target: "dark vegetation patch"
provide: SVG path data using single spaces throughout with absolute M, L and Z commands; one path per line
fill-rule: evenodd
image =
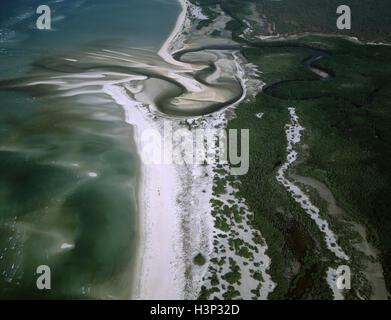
M 375 41 L 391 41 L 391 20 L 387 14 L 391 9 L 391 4 L 389 0 L 346 0 L 342 2 L 339 0 L 311 0 L 289 1 L 251 0 L 191 0 L 191 2 L 201 5 L 204 8 L 212 8 L 218 5 L 237 22 L 234 24 L 230 24 L 229 29 L 235 32 L 234 39 L 243 32 L 246 27 L 242 20 L 252 14 L 250 9 L 250 5 L 255 5 L 257 13 L 265 18 L 268 23 L 275 26 L 274 34 L 295 34 L 307 32 L 334 34 L 340 34 L 359 37 L 361 39 Z M 338 30 L 336 26 L 337 15 L 336 10 L 341 4 L 350 6 L 352 13 L 352 30 Z
M 250 210 L 255 213 L 254 224 L 258 226 L 270 247 L 267 253 L 272 259 L 270 273 L 273 280 L 279 284 L 269 298 L 317 298 L 332 297 L 325 281 L 325 262 L 320 259 L 329 253 L 320 242 L 322 255 L 317 255 L 311 246 L 304 245 L 291 234 L 293 225 L 298 229 L 296 233 L 321 240 L 322 236 L 314 224 L 275 178 L 279 165 L 286 160 L 286 140 L 284 128 L 289 119 L 288 107 L 295 107 L 301 123 L 306 129 L 302 140 L 309 148 L 308 154 L 296 168 L 300 175 L 312 177 L 324 183 L 332 192 L 338 204 L 353 218 L 367 227 L 370 239 L 381 251 L 381 261 L 384 268 L 387 287 L 391 292 L 391 168 L 391 51 L 390 47 L 360 45 L 338 38 L 310 36 L 293 41 L 264 41 L 250 42 L 238 37 L 246 27 L 242 19 L 249 14 L 245 2 L 256 3 L 259 12 L 266 15 L 268 21 L 276 22 L 277 33 L 296 33 L 305 31 L 335 33 L 336 7 L 341 3 L 334 1 L 309 0 L 284 2 L 260 0 L 255 1 L 239 0 L 198 0 L 194 2 L 207 6 L 219 5 L 234 19 L 225 27 L 233 32 L 233 39 L 253 47 L 241 49 L 248 61 L 256 64 L 262 72 L 261 79 L 269 85 L 277 82 L 284 81 L 273 93 L 273 97 L 260 92 L 254 102 L 241 104 L 236 110 L 237 118 L 229 122 L 228 129 L 250 128 L 250 168 L 248 174 L 240 177 L 241 185 L 239 193 L 246 200 Z M 347 0 L 344 4 L 350 5 L 354 14 L 354 35 L 367 40 L 390 40 L 391 20 L 381 12 L 389 12 L 390 1 L 359 1 Z M 303 66 L 302 61 L 311 55 L 311 47 L 325 50 L 331 54 L 312 63 L 313 66 L 331 73 L 333 77 L 323 81 Z M 293 261 L 300 261 L 300 273 L 289 279 L 286 273 Z M 337 232 L 342 243 L 347 243 L 342 229 L 338 228 Z M 261 120 L 254 116 L 258 112 L 265 113 Z M 220 185 L 215 189 L 223 191 Z M 330 262 L 335 257 L 329 255 Z
M 206 260 L 204 256 L 200 253 L 196 255 L 193 260 L 194 264 L 201 266 L 205 264 L 206 262 Z

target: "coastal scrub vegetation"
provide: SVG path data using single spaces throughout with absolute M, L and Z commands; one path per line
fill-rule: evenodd
M 248 185 L 248 190 L 242 188 L 245 197 L 250 203 L 254 197 L 254 188 L 260 187 L 265 177 L 255 172 L 276 167 L 282 162 L 282 155 L 271 157 L 273 149 L 283 142 L 282 125 L 288 121 L 270 118 L 282 105 L 295 107 L 305 129 L 303 140 L 309 147 L 309 156 L 296 167 L 300 174 L 312 177 L 326 184 L 344 210 L 367 227 L 370 239 L 380 250 L 388 288 L 390 288 L 391 248 L 390 193 L 391 169 L 389 165 L 391 154 L 391 108 L 390 103 L 391 87 L 390 68 L 391 49 L 387 47 L 358 45 L 343 39 L 324 38 L 312 36 L 300 40 L 284 42 L 286 46 L 312 46 L 330 50 L 332 54 L 317 61 L 312 65 L 325 70 L 333 70 L 334 77 L 324 81 L 311 79 L 301 64 L 303 48 L 298 48 L 296 54 L 286 54 L 287 50 L 294 49 L 281 47 L 269 48 L 270 43 L 265 43 L 265 47 L 242 50 L 248 60 L 257 64 L 264 73 L 261 78 L 270 83 L 289 80 L 275 90 L 272 98 L 263 93 L 259 94 L 254 104 L 240 106 L 237 112 L 238 118 L 230 122 L 230 127 L 248 126 L 252 114 L 261 111 L 265 113 L 262 123 L 250 129 L 250 139 L 256 140 L 258 145 L 266 147 L 269 155 L 252 156 L 261 152 L 251 147 L 251 174 L 242 178 L 243 186 Z M 276 208 L 277 204 L 273 199 L 277 195 L 265 193 L 275 181 L 272 181 L 260 191 L 263 199 L 268 199 L 269 208 L 260 208 L 259 199 L 254 199 L 251 208 L 260 215 Z M 269 122 L 272 130 L 279 130 L 280 134 L 270 138 L 263 122 Z M 280 64 L 288 67 L 283 69 L 273 68 L 274 58 L 276 65 L 281 60 L 288 60 Z M 270 242 L 265 230 L 265 226 L 259 225 L 268 243 Z M 278 205 L 283 206 L 285 202 L 281 197 Z M 293 60 L 297 59 L 295 72 Z M 272 49 L 274 54 L 270 55 Z
M 358 37 L 361 39 L 373 41 L 391 41 L 391 20 L 385 12 L 390 12 L 391 4 L 389 0 L 377 0 L 374 4 L 374 0 L 345 0 L 342 4 L 347 5 L 351 8 L 353 16 L 352 30 L 339 30 L 335 27 L 337 18 L 336 9 L 342 2 L 338 0 L 301 0 L 281 1 L 259 0 L 190 0 L 195 4 L 202 6 L 204 8 L 212 8 L 218 5 L 236 21 L 234 31 L 234 38 L 242 33 L 246 25 L 242 19 L 247 19 L 250 23 L 254 20 L 253 15 L 258 16 L 256 23 L 264 26 L 264 31 L 270 31 L 266 24 L 273 26 L 272 30 L 273 34 L 294 34 L 307 32 L 311 32 L 333 34 L 341 34 Z
M 285 189 L 275 178 L 278 169 L 285 160 L 287 143 L 284 128 L 289 119 L 288 107 L 294 106 L 302 124 L 305 128 L 301 143 L 308 146 L 308 154 L 302 158 L 295 168 L 300 175 L 312 177 L 324 183 L 334 195 L 338 204 L 348 215 L 347 219 L 354 219 L 366 227 L 371 242 L 379 249 L 388 291 L 391 291 L 391 169 L 389 163 L 391 156 L 391 48 L 384 46 L 361 45 L 337 37 L 309 36 L 287 41 L 262 41 L 256 38 L 251 40 L 241 37 L 248 24 L 243 20 L 257 13 L 260 21 L 275 24 L 274 34 L 291 34 L 303 32 L 336 33 L 335 28 L 337 1 L 312 0 L 283 2 L 258 0 L 192 0 L 195 4 L 212 8 L 218 5 L 233 19 L 225 27 L 232 32 L 233 39 L 247 45 L 242 48 L 242 53 L 248 61 L 257 65 L 262 72 L 260 79 L 268 86 L 283 81 L 273 92 L 272 97 L 264 92 L 258 94 L 255 101 L 241 104 L 236 110 L 237 117 L 228 123 L 228 129 L 250 128 L 250 168 L 247 175 L 239 177 L 241 183 L 239 195 L 245 199 L 250 210 L 255 213 L 253 222 L 261 231 L 269 247 L 267 254 L 272 258 L 269 272 L 277 286 L 269 298 L 280 299 L 332 298 L 332 293 L 325 280 L 326 266 L 335 259 L 325 247 L 322 234 Z M 353 35 L 372 41 L 389 41 L 391 24 L 382 13 L 390 6 L 389 1 L 377 1 L 375 6 L 368 0 L 358 2 L 350 0 L 343 4 L 350 5 L 355 15 L 354 29 L 338 34 Z M 330 54 L 312 62 L 312 66 L 328 72 L 331 77 L 321 82 L 318 76 L 303 66 L 302 62 L 311 55 L 312 49 L 326 50 Z M 354 235 L 349 234 L 338 221 L 331 219 L 331 224 L 350 255 L 354 257 L 357 253 L 350 251 L 348 239 L 353 239 Z M 216 183 L 215 192 L 224 192 L 224 178 Z M 262 111 L 263 118 L 256 117 Z M 312 201 L 316 195 L 311 193 Z M 323 215 L 327 210 L 323 207 Z

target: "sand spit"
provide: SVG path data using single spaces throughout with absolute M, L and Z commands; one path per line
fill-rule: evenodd
M 145 49 L 125 47 L 117 42 L 107 41 L 89 45 L 63 56 L 49 57 L 36 62 L 28 74 L 22 78 L 10 81 L 5 84 L 40 96 L 45 95 L 58 98 L 74 99 L 79 103 L 91 104 L 98 94 L 123 108 L 126 122 L 133 126 L 134 140 L 141 159 L 145 144 L 150 142 L 142 139 L 143 132 L 152 129 L 162 134 L 165 121 L 170 120 L 174 129 L 207 129 L 224 128 L 236 105 L 245 99 L 251 99 L 262 87 L 262 83 L 255 78 L 259 72 L 252 64 L 247 64 L 230 39 L 215 39 L 210 37 L 211 28 L 195 32 L 195 22 L 204 18 L 200 8 L 181 0 L 182 10 L 174 29 L 158 53 Z M 219 231 L 215 227 L 211 202 L 213 195 L 212 189 L 216 168 L 212 166 L 165 164 L 147 164 L 141 161 L 138 192 L 139 232 L 139 247 L 137 253 L 137 264 L 133 274 L 133 284 L 124 298 L 139 299 L 197 299 L 202 285 L 208 281 L 207 276 L 215 249 L 214 240 Z M 262 238 L 259 232 L 252 230 L 246 219 L 251 214 L 240 199 L 231 199 L 245 211 L 242 226 L 236 225 L 232 229 L 247 243 L 254 245 L 253 260 L 246 267 L 242 258 L 243 281 L 237 288 L 245 298 L 252 298 L 251 290 L 258 290 L 257 298 L 265 298 L 275 286 L 266 272 L 271 261 L 265 254 L 267 246 L 263 238 L 260 244 L 254 244 L 251 237 L 257 232 L 257 238 Z M 254 263 L 259 264 L 262 280 L 256 280 L 250 270 Z M 196 265 L 192 259 L 200 253 L 207 259 L 204 265 Z M 172 56 L 185 48 L 192 48 L 191 52 L 182 54 L 179 61 Z M 224 16 L 216 22 L 221 28 L 228 17 Z M 215 48 L 216 42 L 223 47 Z
M 183 248 L 181 227 L 179 223 L 180 219 L 175 197 L 173 190 L 177 190 L 179 185 L 177 172 L 171 165 L 141 165 L 139 187 L 139 247 L 137 255 L 137 264 L 134 277 L 135 281 L 131 296 L 132 299 L 183 299 L 181 284 L 184 280 L 184 266 L 182 262 Z M 104 88 L 105 93 L 111 96 L 125 111 L 126 121 L 134 127 L 134 137 L 138 150 L 142 150 L 144 146 L 141 138 L 143 131 L 153 128 L 159 130 L 159 122 L 154 121 L 142 106 L 129 99 L 126 89 L 113 85 L 109 85 Z

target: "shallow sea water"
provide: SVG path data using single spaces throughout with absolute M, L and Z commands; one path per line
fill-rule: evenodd
M 124 122 L 123 110 L 105 95 L 98 93 L 59 98 L 46 92 L 31 94 L 27 90 L 0 90 L 0 298 L 129 298 L 137 234 L 137 214 L 136 191 L 138 161 L 132 137 L 132 128 Z M 36 9 L 41 1 L 18 0 L 3 2 L 0 17 L 0 80 L 22 77 L 33 67 L 36 61 L 44 61 L 46 57 L 62 55 L 95 42 L 114 43 L 157 51 L 173 28 L 180 10 L 177 0 L 117 0 L 113 1 L 93 0 L 54 0 L 46 2 L 52 10 L 52 31 L 44 31 L 35 29 Z M 38 276 L 35 272 L 38 265 L 48 265 L 51 270 L 51 290 L 37 290 L 36 283 Z

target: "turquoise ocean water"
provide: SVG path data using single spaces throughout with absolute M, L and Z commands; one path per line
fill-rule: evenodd
M 132 138 L 132 128 L 124 122 L 122 109 L 101 93 L 79 98 L 51 96 L 50 94 L 32 95 L 22 90 L 0 90 L 0 298 L 121 298 L 129 296 L 134 262 L 137 234 L 137 210 L 136 201 L 138 162 Z M 179 3 L 175 0 L 53 0 L 45 2 L 52 10 L 52 30 L 37 30 L 35 24 L 38 16 L 35 12 L 41 1 L 29 0 L 0 1 L 0 80 L 22 77 L 39 60 L 41 64 L 47 57 L 65 54 L 91 43 L 114 41 L 128 46 L 158 50 L 173 28 L 180 11 Z M 38 276 L 35 272 L 38 265 L 48 265 L 51 270 L 51 290 L 37 290 L 36 283 Z

